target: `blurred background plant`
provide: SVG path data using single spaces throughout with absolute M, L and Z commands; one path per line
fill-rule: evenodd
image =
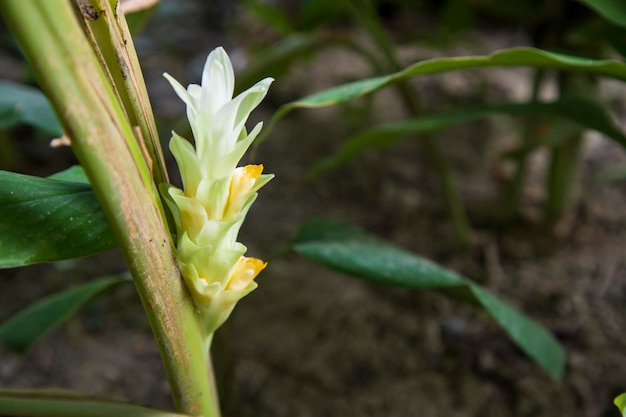
M 239 92 L 267 75 L 277 78 L 276 90 L 258 118 L 266 120 L 274 113 L 254 156 L 278 176 L 244 231 L 261 257 L 276 252 L 259 290 L 225 330 L 216 354 L 222 387 L 225 406 L 233 415 L 304 415 L 308 412 L 362 414 L 368 413 L 446 415 L 453 409 L 463 415 L 549 415 L 559 411 L 575 415 L 611 415 L 612 397 L 619 393 L 619 325 L 624 286 L 615 277 L 625 270 L 620 251 L 625 217 L 618 215 L 626 138 L 615 115 L 622 112 L 626 66 L 622 61 L 626 9 L 617 1 L 496 2 L 492 1 L 345 1 L 267 2 L 251 0 L 238 3 L 161 2 L 152 21 L 138 19 L 137 28 L 146 27 L 137 41 L 161 131 L 189 129 L 159 76 L 164 70 L 197 81 L 203 54 L 223 43 L 240 69 L 236 87 Z M 1 169 L 45 176 L 73 164 L 68 149 L 47 149 L 48 139 L 59 136 L 59 126 L 39 92 L 24 85 L 33 81 L 9 35 L 5 35 L 2 58 L 12 81 L 0 85 Z M 430 293 L 419 295 L 399 287 L 436 289 L 445 296 L 479 306 L 552 376 L 560 379 L 565 367 L 563 352 L 549 335 L 483 288 L 499 293 L 547 325 L 569 351 L 569 366 L 561 389 L 525 364 L 516 349 L 477 312 Z M 83 281 L 110 260 L 59 264 L 44 275 L 63 275 L 62 282 L 27 289 L 4 307 L 6 317 L 44 293 L 66 287 L 68 280 Z M 129 317 L 114 306 L 133 310 L 133 294 L 120 289 L 106 301 L 95 304 L 84 318 L 103 334 L 107 330 L 123 334 L 110 317 Z M 322 265 L 375 283 L 349 281 L 287 255 L 288 248 Z M 38 381 L 37 360 L 27 368 L 9 359 L 5 380 L 28 368 L 21 384 Z M 36 266 L 19 273 L 8 270 L 7 288 L 42 270 Z M 407 247 L 473 278 L 473 282 L 395 246 Z M 161 402 L 152 391 L 128 394 L 132 399 L 161 407 Z M 359 225 L 394 243 L 386 243 L 353 227 L 320 215 Z M 151 352 L 144 339 L 135 342 L 135 350 Z M 112 385 L 85 380 L 98 391 Z M 273 396 L 292 398 L 276 406 Z M 115 372 L 110 381 L 127 380 Z M 457 72 L 489 66 L 480 72 Z M 524 70 L 495 67 L 531 67 Z

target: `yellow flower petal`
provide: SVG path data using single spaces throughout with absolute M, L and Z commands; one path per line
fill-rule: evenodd
M 230 290 L 241 291 L 248 287 L 249 285 L 254 279 L 267 265 L 267 263 L 259 259 L 242 256 L 238 261 L 234 268 L 225 290 Z
M 260 177 L 263 170 L 263 165 L 258 165 L 248 165 L 243 167 L 239 167 L 235 169 L 231 178 L 229 199 L 224 210 L 224 217 L 228 218 L 239 213 L 249 197 L 249 195 L 255 184 L 257 179 Z

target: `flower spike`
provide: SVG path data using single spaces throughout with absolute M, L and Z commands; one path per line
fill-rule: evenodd
M 168 184 L 160 188 L 175 218 L 177 237 L 177 257 L 182 275 L 203 318 L 209 336 L 228 318 L 237 301 L 256 288 L 255 276 L 267 265 L 262 260 L 243 256 L 247 248 L 237 241 L 237 235 L 247 212 L 257 195 L 257 191 L 274 176 L 263 173 L 263 165 L 236 166 L 261 129 L 261 122 L 248 134 L 245 126 L 250 114 L 265 97 L 273 79 L 266 78 L 234 98 L 234 70 L 227 54 L 221 46 L 210 53 L 204 67 L 201 85 L 192 84 L 185 88 L 166 72 L 164 76 L 187 106 L 187 115 L 195 140 L 195 147 L 173 131 L 169 147 L 176 160 L 182 177 L 183 190 Z

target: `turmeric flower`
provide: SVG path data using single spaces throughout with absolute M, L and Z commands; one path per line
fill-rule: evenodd
M 164 74 L 178 95 L 186 104 L 188 117 L 195 141 L 195 146 L 174 132 L 169 146 L 177 162 L 182 178 L 183 190 L 168 184 L 161 189 L 176 221 L 177 241 L 177 258 L 182 275 L 206 323 L 209 334 L 213 333 L 229 316 L 237 301 L 258 287 L 254 279 L 267 264 L 259 259 L 245 257 L 246 247 L 237 241 L 237 235 L 247 212 L 257 196 L 257 190 L 267 183 L 274 175 L 262 174 L 263 165 L 236 166 L 261 129 L 263 123 L 258 123 L 249 133 L 245 126 L 249 116 L 265 96 L 273 79 L 266 78 L 234 98 L 234 71 L 230 60 L 223 48 L 217 48 L 209 54 L 203 72 L 201 85 L 190 84 L 186 89 L 168 74 Z

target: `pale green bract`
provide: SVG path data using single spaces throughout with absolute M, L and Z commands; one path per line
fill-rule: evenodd
M 263 165 L 236 166 L 260 131 L 263 123 L 259 123 L 248 133 L 245 124 L 250 114 L 265 97 L 273 78 L 266 78 L 234 98 L 234 72 L 230 59 L 221 46 L 210 53 L 204 67 L 201 86 L 192 84 L 186 89 L 168 74 L 163 74 L 187 107 L 187 114 L 195 140 L 195 146 L 174 132 L 170 142 L 170 149 L 176 160 L 182 177 L 183 190 L 168 184 L 160 188 L 175 219 L 177 235 L 177 258 L 182 275 L 206 323 L 210 335 L 228 318 L 237 301 L 258 287 L 254 279 L 267 264 L 258 259 L 245 257 L 246 247 L 237 241 L 237 235 L 247 212 L 257 196 L 257 191 L 271 179 L 274 175 L 262 175 Z

